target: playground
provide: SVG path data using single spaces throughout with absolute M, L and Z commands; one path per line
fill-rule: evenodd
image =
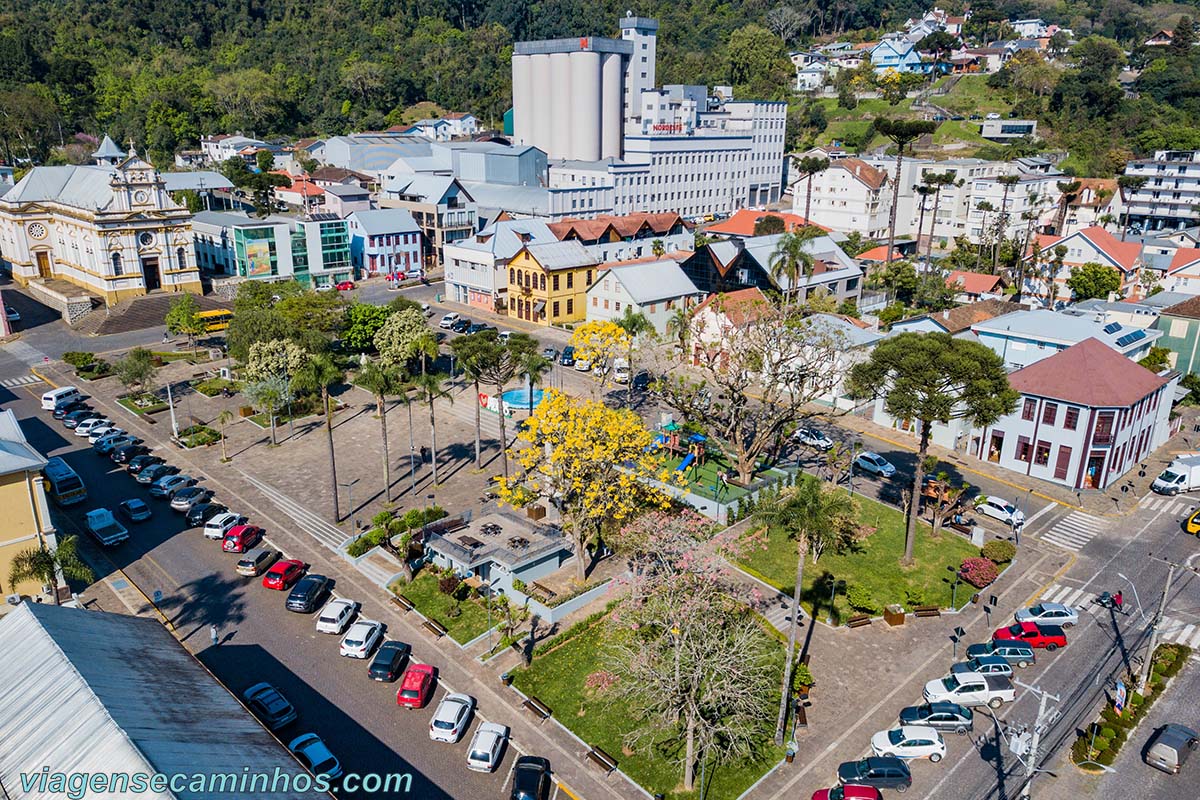
M 666 467 L 683 476 L 687 483 L 685 489 L 705 498 L 726 504 L 742 497 L 757 487 L 744 487 L 738 484 L 736 467 L 728 461 L 720 451 L 710 445 L 706 436 L 696 433 L 687 433 L 678 423 L 668 423 L 660 428 L 652 447 L 662 455 Z M 767 476 L 783 477 L 784 473 L 773 470 L 767 470 Z M 756 479 L 764 478 L 764 473 L 756 473 Z

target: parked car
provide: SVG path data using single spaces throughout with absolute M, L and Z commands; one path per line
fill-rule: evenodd
M 185 517 L 189 527 L 198 527 L 204 525 L 213 518 L 225 513 L 229 510 L 223 504 L 212 502 L 204 502 L 193 505 L 186 513 Z
M 75 436 L 83 438 L 90 436 L 91 431 L 98 427 L 108 427 L 112 425 L 112 421 L 108 418 L 98 414 L 97 416 L 86 419 L 76 425 L 73 432 Z
M 222 550 L 226 552 L 244 553 L 259 544 L 263 539 L 265 531 L 260 527 L 245 524 L 235 526 L 227 532 L 222 540 Z
M 353 290 L 355 287 L 354 281 L 342 281 L 337 283 L 335 287 L 337 291 L 346 291 Z
M 551 785 L 550 774 L 550 763 L 547 758 L 536 756 L 520 756 L 514 763 L 512 774 L 512 785 L 510 795 L 510 800 L 548 800 Z
M 88 408 L 75 410 L 69 413 L 64 416 L 61 421 L 64 426 L 69 429 L 74 429 L 87 420 L 103 418 L 103 415 L 99 412 Z
M 651 377 L 649 372 L 645 370 L 641 370 L 633 376 L 632 383 L 633 390 L 639 392 L 644 392 L 649 389 L 651 381 Z
M 58 403 L 52 406 L 52 418 L 60 421 L 69 414 L 79 410 L 86 410 L 91 409 L 91 406 L 81 398 L 77 397 L 66 402 Z M 43 409 L 48 408 L 44 404 Z
M 475 699 L 467 694 L 453 693 L 445 696 L 439 704 L 430 722 L 429 735 L 431 740 L 455 744 L 465 732 L 475 705 Z
M 352 624 L 341 641 L 339 652 L 341 656 L 362 659 L 368 658 L 383 635 L 383 624 L 377 621 L 360 619 Z
M 179 467 L 163 463 L 149 466 L 136 473 L 135 480 L 141 484 L 152 484 L 159 480 L 179 473 Z
M 494 771 L 501 761 L 504 747 L 508 737 L 509 729 L 505 726 L 491 722 L 482 722 L 478 728 L 472 739 L 468 749 L 467 766 L 471 771 L 490 772 Z
M 197 478 L 184 474 L 169 474 L 152 482 L 149 491 L 152 496 L 168 498 L 181 489 L 193 486 L 197 483 Z
M 881 456 L 872 452 L 863 452 L 856 457 L 853 463 L 854 467 L 864 472 L 882 477 L 889 478 L 896 474 L 896 468 L 889 462 Z
M 449 312 L 443 316 L 439 323 L 439 327 L 445 329 L 449 329 L 460 319 L 460 315 L 456 312 Z
M 1185 529 L 1188 534 L 1195 535 L 1200 535 L 1200 508 L 1189 516 L 1185 523 Z
M 93 446 L 94 451 L 98 454 L 107 456 L 114 450 L 127 445 L 138 444 L 143 440 L 128 434 L 114 436 L 107 436 L 97 441 Z
M 277 590 L 286 590 L 303 575 L 307 567 L 303 562 L 293 559 L 278 561 L 270 567 L 264 575 L 262 584 L 265 588 Z
M 126 472 L 131 475 L 136 475 L 151 466 L 166 463 L 162 457 L 147 453 L 133 457 L 126 465 Z
M 19 322 L 21 319 L 20 313 L 14 308 L 6 304 L 4 306 L 4 310 L 7 321 L 12 322 Z
M 468 319 L 464 318 L 460 318 L 450 326 L 450 331 L 457 333 L 467 333 L 472 326 L 472 322 Z
M 243 697 L 250 709 L 270 730 L 275 731 L 296 720 L 298 716 L 296 709 L 278 690 L 269 683 L 261 682 L 250 687 L 244 692 Z
M 943 759 L 946 753 L 945 741 L 939 732 L 929 727 L 903 725 L 896 728 L 877 732 L 871 739 L 872 752 L 877 756 L 893 756 L 903 759 L 928 758 L 930 762 L 935 763 Z
M 1001 497 L 989 496 L 976 505 L 977 510 L 984 515 L 994 518 L 1009 526 L 1023 525 L 1025 521 L 1025 515 L 1014 505 Z
M 357 612 L 358 604 L 353 601 L 342 598 L 336 598 L 327 603 L 320 613 L 316 625 L 316 632 L 341 635 Z
M 287 610 L 299 613 L 311 613 L 318 608 L 327 596 L 331 588 L 331 580 L 327 577 L 316 573 L 306 575 L 297 582 L 291 590 L 285 604 Z
M 951 674 L 971 672 L 988 675 L 1012 676 L 1013 670 L 1007 659 L 1000 656 L 985 655 L 971 658 L 964 662 L 954 664 L 951 668 Z
M 1032 648 L 1027 644 L 1011 640 L 995 640 L 988 642 L 969 645 L 966 651 L 966 657 L 971 658 L 993 655 L 1003 657 L 1012 665 L 1023 668 L 1036 662 L 1036 657 Z
M 1006 702 L 1013 702 L 1015 698 L 1015 690 L 1009 678 L 1005 676 L 963 672 L 951 674 L 942 678 L 928 681 L 923 689 L 923 698 L 926 703 L 943 702 L 952 702 L 966 706 L 986 705 L 994 709 Z
M 988 120 L 997 120 L 1001 119 L 1001 115 L 996 112 L 988 112 L 985 118 Z
M 428 303 L 421 303 L 420 307 L 423 314 L 426 318 L 432 317 L 435 313 Z
M 411 654 L 411 647 L 406 643 L 392 640 L 383 642 L 378 649 L 368 668 L 368 675 L 371 679 L 383 682 L 393 682 L 400 676 Z
M 973 729 L 974 719 L 972 710 L 959 704 L 950 702 L 936 702 L 907 707 L 901 710 L 899 717 L 900 725 L 916 725 L 947 732 L 952 731 L 959 735 L 964 735 Z
M 883 800 L 880 790 L 870 786 L 851 784 L 846 784 L 816 791 L 812 796 L 811 800 Z
M 88 443 L 94 445 L 101 440 L 113 436 L 125 435 L 127 432 L 114 423 L 104 425 L 99 425 L 91 429 L 87 437 Z
M 912 782 L 910 770 L 903 760 L 893 757 L 880 757 L 876 756 L 841 764 L 837 771 L 839 782 L 845 785 L 861 785 L 870 786 L 880 789 L 893 789 L 900 793 L 907 791 Z
M 149 448 L 142 444 L 128 444 L 113 450 L 109 456 L 112 462 L 118 464 L 125 464 L 135 457 L 149 453 Z
M 1064 629 L 1074 626 L 1078 621 L 1078 611 L 1061 603 L 1043 602 L 1026 609 L 1021 609 L 1014 613 L 1015 621 L 1020 622 L 1030 621 L 1040 624 L 1056 625 Z
M 402 676 L 397 694 L 397 704 L 408 708 L 419 709 L 424 707 L 432 693 L 436 680 L 435 668 L 427 664 L 411 664 Z
M 631 377 L 630 366 L 627 360 L 623 358 L 615 358 L 613 364 L 613 379 L 616 384 L 624 384 L 628 383 Z
M 248 517 L 231 512 L 226 511 L 221 514 L 210 518 L 205 525 L 204 532 L 205 538 L 222 541 L 227 533 L 235 527 L 244 525 L 248 523 Z
M 247 552 L 239 559 L 235 568 L 238 574 L 249 577 L 256 577 L 273 564 L 279 557 L 279 552 L 270 548 L 256 548 Z
M 118 510 L 128 519 L 133 522 L 140 522 L 149 519 L 152 515 L 151 510 L 147 504 L 139 498 L 132 498 L 121 502 L 118 506 Z
M 1158 728 L 1149 741 L 1144 752 L 1145 764 L 1170 774 L 1177 774 L 1200 744 L 1200 735 L 1194 730 L 1179 724 L 1169 723 Z
M 587 373 L 592 371 L 593 365 L 592 361 L 588 359 L 577 358 L 573 362 L 573 367 L 575 371 L 580 372 Z
M 322 775 L 331 779 L 341 776 L 343 771 L 340 763 L 316 733 L 307 733 L 293 740 L 289 745 L 289 749 L 300 758 L 303 763 L 316 775 Z
M 575 351 L 573 346 L 568 345 L 563 348 L 559 361 L 559 364 L 563 366 L 574 366 L 575 362 Z
M 1017 622 L 1010 626 L 997 629 L 993 634 L 993 640 L 1015 640 L 1023 642 L 1034 648 L 1044 648 L 1050 652 L 1067 645 L 1067 639 L 1062 629 L 1056 626 L 1042 625 L 1032 622 Z
M 206 502 L 212 498 L 213 492 L 207 488 L 196 486 L 190 486 L 179 489 L 172 494 L 170 506 L 172 510 L 185 513 L 195 505 Z
M 822 452 L 832 449 L 834 443 L 829 437 L 817 428 L 809 427 L 801 427 L 794 432 L 793 438 L 802 445 L 813 448 Z
M 541 352 L 542 357 L 553 363 L 557 361 L 559 356 L 559 353 L 557 349 L 553 347 L 545 347 Z M 504 333 L 509 333 L 504 331 L 501 335 L 502 337 Z
M 485 323 L 481 322 L 471 323 L 466 332 L 468 335 L 475 334 L 487 329 L 489 326 Z

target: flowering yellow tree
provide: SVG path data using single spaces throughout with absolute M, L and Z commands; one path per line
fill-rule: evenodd
M 600 378 L 600 387 L 604 388 L 611 373 L 615 359 L 624 355 L 629 351 L 631 344 L 630 335 L 620 326 L 611 320 L 600 320 L 585 323 L 577 327 L 572 334 L 569 343 L 575 350 L 576 361 L 587 361 L 592 364 L 593 372 Z
M 586 546 L 595 539 L 606 521 L 620 525 L 645 508 L 667 508 L 671 498 L 650 479 L 666 484 L 677 480 L 650 448 L 653 436 L 634 411 L 610 409 L 600 402 L 574 398 L 550 389 L 528 419 L 528 426 L 523 435 L 529 444 L 512 454 L 522 469 L 522 475 L 500 481 L 500 501 L 518 508 L 542 498 L 555 504 L 563 514 L 564 528 L 575 544 L 578 576 L 583 581 L 587 572 Z

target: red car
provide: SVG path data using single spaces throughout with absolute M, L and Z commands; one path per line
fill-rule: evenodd
M 302 561 L 291 559 L 276 562 L 264 575 L 262 585 L 269 589 L 286 590 L 303 575 L 307 567 Z
M 1013 640 L 1023 642 L 1034 648 L 1044 648 L 1049 651 L 1053 651 L 1060 647 L 1064 647 L 1068 644 L 1066 636 L 1061 627 L 1041 625 L 1027 621 L 998 629 L 993 634 L 993 640 Z
M 243 553 L 260 542 L 264 535 L 264 529 L 251 525 L 237 525 L 230 529 L 225 535 L 222 542 L 222 548 L 224 552 Z
M 830 788 L 818 790 L 812 796 L 811 800 L 882 800 L 882 794 L 878 788 L 862 785 L 846 784 Z
M 424 707 L 431 695 L 436 681 L 435 669 L 431 666 L 426 664 L 412 664 L 405 672 L 401 680 L 401 684 L 397 694 L 397 704 L 405 707 L 418 709 Z
M 339 291 L 347 291 L 352 290 L 356 287 L 353 281 L 343 281 L 336 284 L 336 289 Z

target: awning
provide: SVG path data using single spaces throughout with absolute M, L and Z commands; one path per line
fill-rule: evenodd
M 539 315 L 544 312 L 546 305 L 546 301 L 538 301 L 534 306 L 533 313 Z

